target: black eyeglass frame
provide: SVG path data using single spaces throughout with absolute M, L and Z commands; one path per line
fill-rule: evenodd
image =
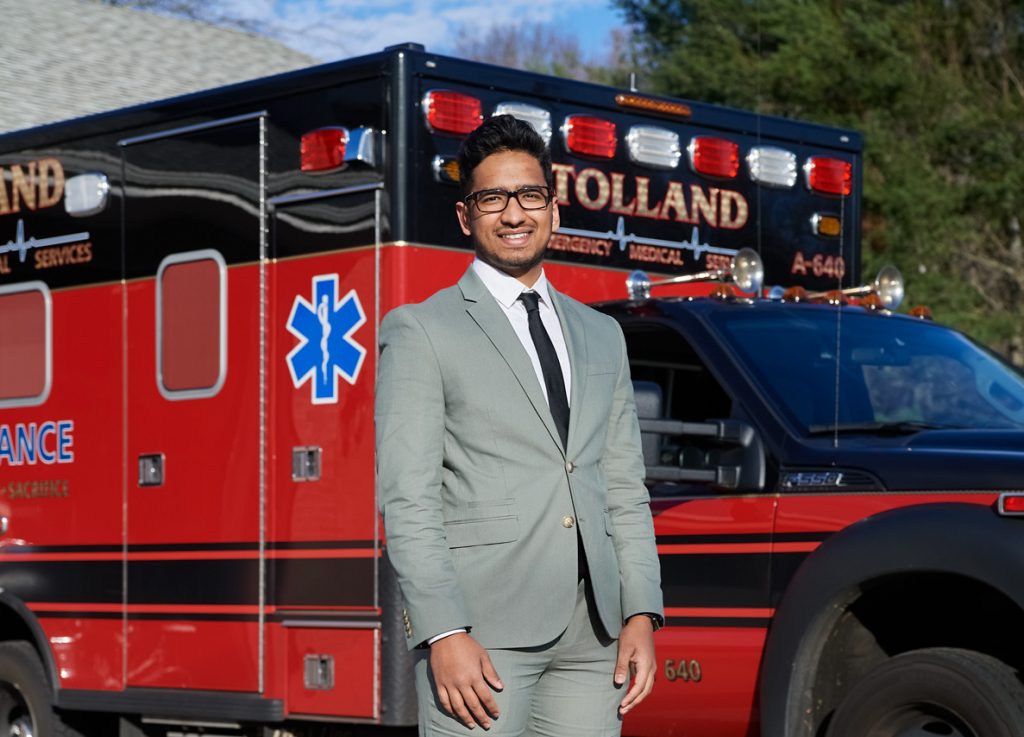
M 545 185 L 526 185 L 514 190 L 508 190 L 500 188 L 491 188 L 473 192 L 463 198 L 464 203 L 468 206 L 476 204 L 477 210 L 483 213 L 492 214 L 503 212 L 507 208 L 510 201 L 515 198 L 520 208 L 526 211 L 537 211 L 546 209 L 554 198 L 554 194 L 551 188 Z M 505 196 L 505 203 L 503 207 L 497 210 L 483 210 L 479 204 L 479 197 L 490 194 L 500 194 Z M 544 197 L 544 204 L 537 207 L 530 207 L 523 204 L 519 197 L 523 192 L 540 192 Z

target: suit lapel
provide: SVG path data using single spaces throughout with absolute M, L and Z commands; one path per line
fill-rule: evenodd
M 540 418 L 555 444 L 561 449 L 561 442 L 550 411 L 532 364 L 518 337 L 497 302 L 470 267 L 458 283 L 464 297 L 467 311 L 491 342 L 508 365 L 527 396 L 534 410 Z M 572 424 L 570 418 L 570 438 Z M 575 373 L 572 380 L 575 386 Z
M 571 378 L 570 401 L 570 417 L 566 455 L 572 457 L 575 447 L 573 443 L 583 405 L 583 399 L 586 387 L 586 367 L 588 358 L 584 330 L 580 319 L 572 303 L 555 290 L 548 281 L 548 289 L 552 299 L 553 306 L 559 318 L 569 357 Z

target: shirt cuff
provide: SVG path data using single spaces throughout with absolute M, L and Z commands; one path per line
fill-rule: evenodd
M 427 640 L 427 646 L 431 645 L 440 640 L 452 635 L 460 633 L 468 633 L 468 628 L 458 628 L 435 635 Z

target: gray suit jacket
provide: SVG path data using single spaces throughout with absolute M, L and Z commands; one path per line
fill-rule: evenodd
M 660 574 L 624 340 L 617 322 L 551 289 L 551 298 L 565 335 L 571 367 L 571 412 L 567 451 L 563 450 L 542 390 L 526 352 L 497 302 L 470 268 L 458 283 L 422 302 L 390 311 L 381 325 L 376 409 L 378 497 L 384 520 L 387 549 L 407 605 L 407 641 L 411 648 L 442 632 L 468 625 L 481 645 L 492 648 L 529 647 L 552 641 L 567 627 L 576 600 L 578 539 L 582 540 L 599 616 L 608 634 L 616 638 L 625 618 L 639 612 L 662 613 Z

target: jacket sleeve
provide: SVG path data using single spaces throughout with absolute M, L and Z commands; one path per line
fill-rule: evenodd
M 639 428 L 625 343 L 621 328 L 614 325 L 620 347 L 620 359 L 603 461 L 603 469 L 606 480 L 609 515 L 620 572 L 623 621 L 635 614 L 644 613 L 653 614 L 663 619 L 663 603 L 660 580 L 660 566 L 655 541 L 649 494 L 643 482 L 645 474 Z
M 407 307 L 391 311 L 381 324 L 379 365 L 375 406 L 378 501 L 384 522 L 387 552 L 398 578 L 408 613 L 407 635 L 409 647 L 415 647 L 435 635 L 471 624 L 451 559 L 444 532 L 441 497 L 445 410 L 443 381 L 438 357 L 422 324 Z

